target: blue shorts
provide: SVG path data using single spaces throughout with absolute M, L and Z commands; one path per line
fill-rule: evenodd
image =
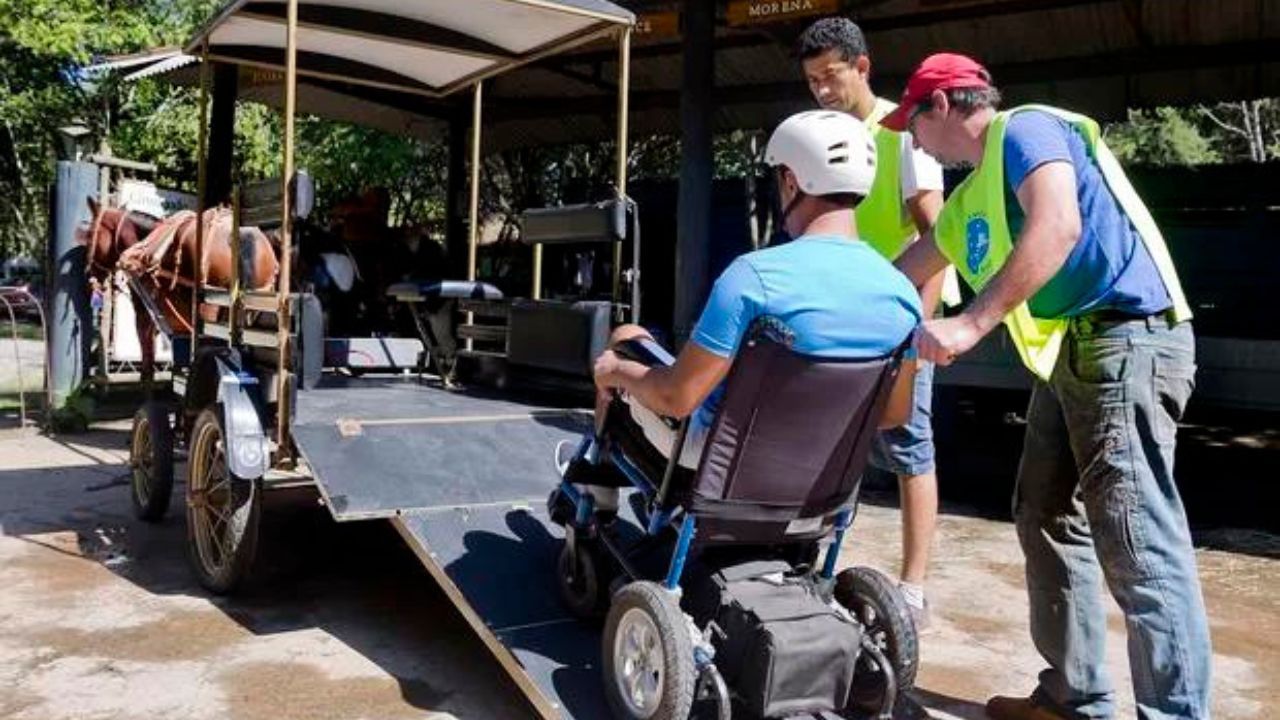
M 900 476 L 925 474 L 935 471 L 935 453 L 931 423 L 932 415 L 931 404 L 934 367 L 932 363 L 920 363 L 915 377 L 914 396 L 914 408 L 907 424 L 879 432 L 872 445 L 869 462 L 873 467 Z

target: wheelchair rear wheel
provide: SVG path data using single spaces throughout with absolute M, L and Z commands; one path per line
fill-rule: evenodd
M 681 610 L 676 595 L 656 583 L 641 581 L 625 585 L 613 599 L 604 630 L 602 648 L 605 694 L 615 718 L 631 720 L 685 720 L 690 715 L 698 673 L 696 669 L 688 621 Z
M 889 686 L 884 675 L 886 671 L 893 672 L 898 698 L 913 687 L 918 665 L 918 638 L 909 610 L 893 581 L 882 573 L 868 567 L 853 567 L 840 572 L 836 577 L 835 599 L 862 623 L 866 637 L 888 661 L 890 668 L 881 668 L 865 651 L 859 659 L 850 694 L 849 709 L 861 712 L 877 712 L 883 707 Z

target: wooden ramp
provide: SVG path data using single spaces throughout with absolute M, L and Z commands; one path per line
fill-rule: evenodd
M 555 567 L 563 533 L 546 518 L 544 502 L 557 480 L 553 452 L 559 440 L 576 440 L 591 427 L 590 411 L 528 402 L 487 393 L 449 391 L 411 379 L 333 378 L 298 394 L 293 435 L 335 520 L 388 518 L 537 711 L 543 718 L 608 718 L 601 687 L 599 628 L 586 626 L 570 616 L 559 601 L 555 581 Z

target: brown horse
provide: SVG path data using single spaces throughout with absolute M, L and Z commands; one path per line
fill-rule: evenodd
M 117 208 L 104 208 L 90 198 L 89 204 L 93 217 L 90 229 L 79 238 L 86 247 L 90 276 L 103 283 L 117 267 L 134 277 L 134 288 L 147 293 L 174 333 L 191 333 L 191 298 L 198 267 L 202 285 L 226 289 L 230 286 L 232 271 L 231 229 L 233 213 L 227 208 L 212 208 L 204 212 L 203 257 L 196 261 L 196 213 L 185 210 L 161 221 Z M 275 287 L 279 266 L 275 251 L 267 237 L 256 228 L 241 228 L 241 284 L 245 289 L 269 290 Z M 142 354 L 143 381 L 148 383 L 154 375 L 154 341 L 156 326 L 146 304 L 135 292 L 133 299 Z M 219 307 L 202 304 L 199 315 L 206 321 L 218 320 Z

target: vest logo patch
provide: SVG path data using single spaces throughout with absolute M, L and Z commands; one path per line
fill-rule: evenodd
M 978 275 L 988 254 L 990 247 L 990 227 L 986 219 L 981 215 L 972 215 L 966 223 L 966 265 L 970 275 Z

